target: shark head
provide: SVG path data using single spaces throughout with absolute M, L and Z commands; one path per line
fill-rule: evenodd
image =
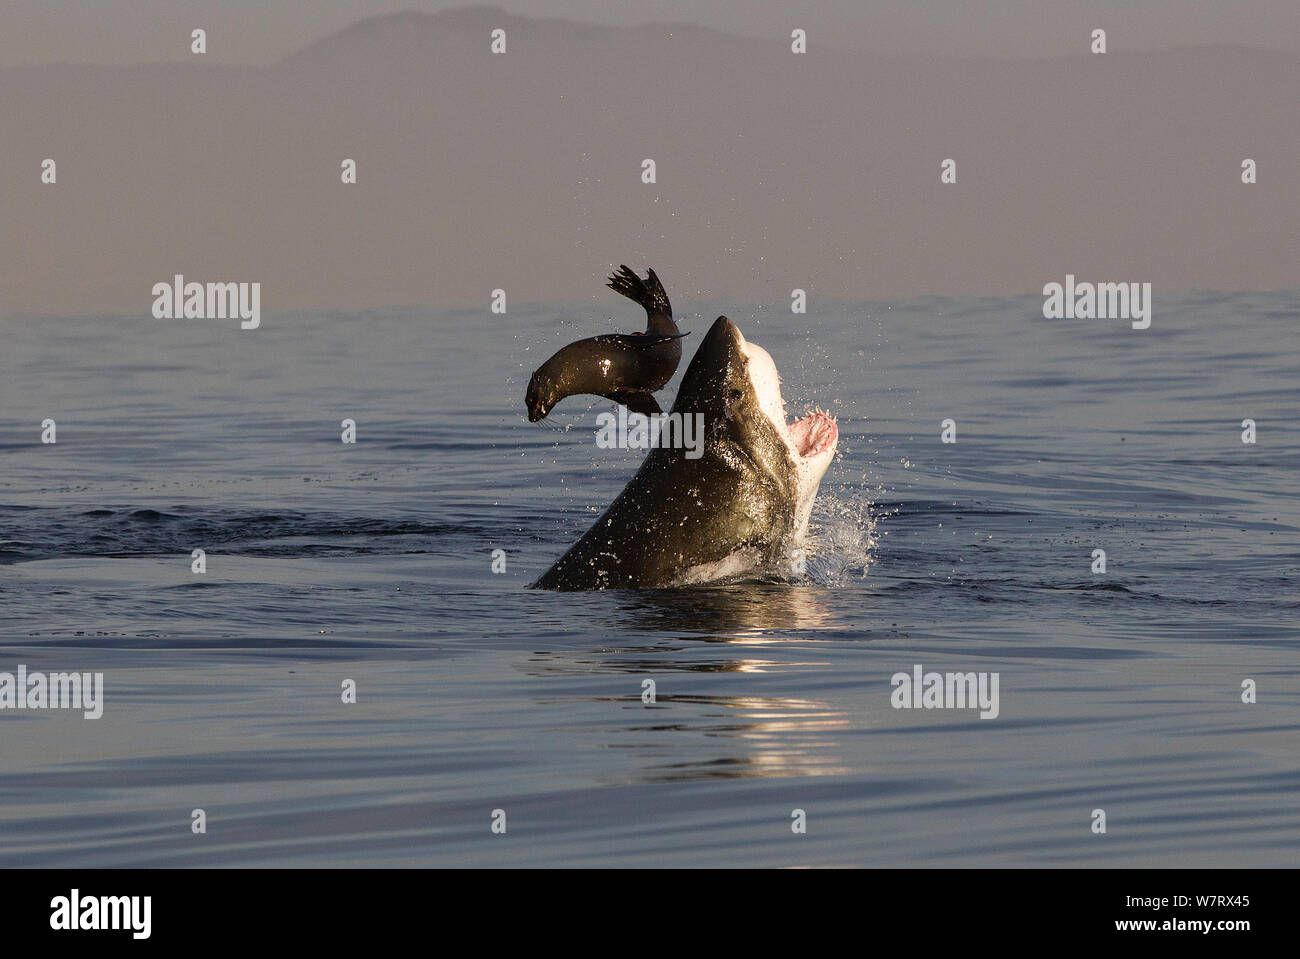
M 801 548 L 819 485 L 835 454 L 839 433 L 834 418 L 817 410 L 797 420 L 787 420 L 779 373 L 768 351 L 747 339 L 734 323 L 723 315 L 714 322 L 687 369 L 673 411 L 703 411 L 706 425 L 706 453 L 734 467 L 742 477 L 748 472 L 768 487 L 769 494 L 780 497 L 789 508 L 789 527 L 782 531 L 785 549 Z

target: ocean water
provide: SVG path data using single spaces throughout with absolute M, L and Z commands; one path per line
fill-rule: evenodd
M 9 318 L 4 323 L 0 423 L 0 671 L 103 671 L 103 718 L 68 710 L 0 710 L 0 866 L 591 866 L 1253 866 L 1300 862 L 1300 331 L 1300 292 L 1156 294 L 1152 328 L 1134 332 L 1124 320 L 1043 320 L 1041 297 L 821 304 L 802 317 L 776 307 L 689 303 L 687 357 L 721 311 L 774 356 L 792 417 L 818 405 L 838 417 L 841 441 L 817 502 L 809 581 L 644 592 L 546 593 L 524 588 L 581 534 L 635 471 L 641 453 L 597 449 L 594 416 L 609 403 L 573 397 L 540 425 L 526 423 L 521 400 L 530 370 L 569 339 L 636 324 L 635 308 L 607 301 L 515 308 L 507 315 L 426 309 L 269 314 L 249 333 L 232 321 L 110 316 Z M 983 720 L 975 709 L 893 709 L 891 676 L 922 669 L 998 674 L 999 716 Z M 339 442 L 343 418 L 357 421 L 356 445 Z M 57 421 L 57 444 L 39 442 L 44 419 Z M 193 549 L 206 551 L 206 573 L 190 572 Z M 1257 443 L 1241 442 L 1245 418 L 1257 422 Z M 957 442 L 941 443 L 941 421 L 951 418 Z M 205 810 L 206 834 L 191 830 L 193 810 Z M 1106 551 L 1106 573 L 1093 573 L 1093 550 Z M 356 682 L 356 703 L 341 702 L 344 681 Z

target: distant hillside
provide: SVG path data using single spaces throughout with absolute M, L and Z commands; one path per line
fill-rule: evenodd
M 1300 285 L 1300 125 L 1296 121 L 1300 57 L 1229 47 L 1019 61 L 869 56 L 819 47 L 795 56 L 786 43 L 740 38 L 685 25 L 620 28 L 521 18 L 486 7 L 430 15 L 409 13 L 363 21 L 270 67 L 229 66 L 40 67 L 0 70 L 0 121 L 5 148 L 0 185 L 0 311 L 149 310 L 151 285 L 180 273 L 198 280 L 261 281 L 263 308 L 485 302 L 501 286 L 513 301 L 599 297 L 605 269 L 620 262 L 657 268 L 682 308 L 698 297 L 785 302 L 794 286 L 817 298 L 1030 291 L 1072 272 L 1083 279 L 1149 281 L 1161 288 L 1268 288 Z M 340 184 L 342 159 L 358 161 L 358 184 Z M 39 182 L 44 157 L 57 160 L 57 186 Z M 1258 161 L 1258 184 L 1239 182 L 1244 157 Z M 956 160 L 957 184 L 940 185 L 940 162 Z M 494 28 L 507 31 L 507 54 L 488 52 Z M 657 185 L 639 182 L 644 158 L 657 161 Z

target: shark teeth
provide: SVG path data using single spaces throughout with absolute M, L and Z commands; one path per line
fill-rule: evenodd
M 837 442 L 838 432 L 835 420 L 829 413 L 818 409 L 803 418 L 789 424 L 787 430 L 793 451 L 803 458 L 816 457 L 832 447 Z

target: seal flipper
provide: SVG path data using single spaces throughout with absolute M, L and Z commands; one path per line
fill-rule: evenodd
M 608 394 L 607 398 L 627 407 L 629 411 L 643 414 L 648 416 L 662 414 L 661 408 L 651 393 L 643 391 L 623 390 Z
M 677 334 L 677 328 L 672 318 L 672 308 L 666 293 L 653 269 L 648 269 L 648 277 L 644 281 L 626 265 L 621 265 L 620 270 L 610 276 L 607 285 L 617 292 L 639 303 L 646 311 L 648 319 L 647 334 Z

